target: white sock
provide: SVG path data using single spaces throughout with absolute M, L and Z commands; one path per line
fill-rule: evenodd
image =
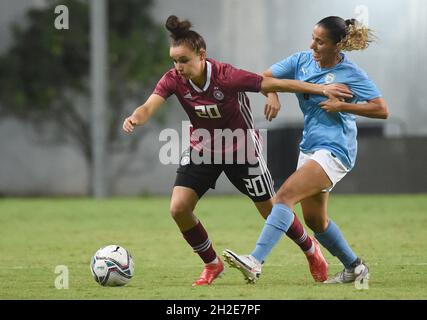
M 315 251 L 315 247 L 313 242 L 312 245 L 310 249 L 304 252 L 306 255 L 310 255 L 314 253 Z

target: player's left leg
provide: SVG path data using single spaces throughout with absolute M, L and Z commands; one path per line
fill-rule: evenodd
M 369 274 L 367 266 L 360 260 L 352 250 L 338 227 L 333 221 L 328 218 L 327 209 L 329 194 L 325 189 L 324 191 L 304 199 L 300 202 L 305 222 L 310 229 L 314 231 L 315 237 L 332 255 L 337 257 L 345 266 L 344 270 L 326 281 L 326 283 L 342 283 L 353 282 L 357 278 L 364 279 L 369 279 Z
M 355 281 L 359 278 L 362 280 L 369 279 L 369 269 L 353 251 L 344 237 L 339 228 L 332 220 L 328 218 L 327 211 L 327 205 L 329 196 L 329 192 L 323 192 L 308 198 L 301 201 L 301 205 L 305 222 L 315 233 L 316 238 L 332 255 L 337 257 L 344 264 L 344 270 L 327 280 L 325 283 L 347 283 Z

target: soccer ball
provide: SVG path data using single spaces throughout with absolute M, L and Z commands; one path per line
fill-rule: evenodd
M 92 258 L 90 266 L 92 274 L 96 282 L 103 286 L 122 286 L 129 282 L 134 273 L 134 263 L 131 254 L 124 248 L 118 245 L 109 245 L 99 249 Z

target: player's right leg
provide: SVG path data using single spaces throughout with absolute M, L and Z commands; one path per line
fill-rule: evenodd
M 258 165 L 238 164 L 227 165 L 224 170 L 227 177 L 238 190 L 250 198 L 254 203 L 259 212 L 264 219 L 267 219 L 273 206 L 272 199 L 275 195 L 272 178 L 263 161 L 263 167 L 260 162 Z M 235 268 L 241 272 L 248 283 L 255 283 L 261 275 L 261 262 L 257 261 L 252 255 L 239 255 L 226 248 L 223 253 L 224 260 L 228 263 L 230 267 Z
M 221 275 L 224 269 L 222 262 L 217 256 L 207 232 L 202 224 L 193 213 L 194 208 L 198 201 L 198 196 L 194 190 L 190 188 L 179 186 L 175 186 L 173 190 L 170 209 L 173 219 L 174 219 L 188 244 L 192 247 L 193 251 L 198 254 L 205 264 L 205 268 L 200 276 L 193 284 L 193 286 L 208 285 L 212 283 L 215 279 Z
M 221 171 L 212 166 L 200 165 L 195 165 L 191 163 L 184 164 L 186 165 L 181 165 L 177 171 L 177 175 L 174 188 L 172 193 L 170 211 L 173 218 L 174 219 L 188 244 L 192 247 L 193 251 L 198 254 L 205 264 L 204 270 L 199 277 L 193 284 L 193 286 L 208 285 L 223 273 L 224 267 L 222 262 L 216 253 L 207 232 L 202 224 L 193 213 L 195 207 L 198 201 L 209 188 L 215 185 L 215 182 Z
M 235 253 L 229 249 L 223 250 L 223 257 L 230 267 L 238 269 L 243 275 L 247 283 L 255 283 L 261 275 L 261 268 L 262 264 L 258 261 L 253 256 L 249 255 L 239 255 Z
M 251 254 L 259 261 L 264 261 L 273 248 L 282 237 L 284 233 L 287 233 L 295 220 L 295 216 L 293 212 L 294 205 L 305 198 L 318 193 L 322 190 L 330 185 L 330 181 L 321 168 L 317 166 L 315 162 L 311 161 L 300 168 L 289 177 L 280 188 L 275 197 L 275 203 L 271 213 L 268 217 L 256 245 L 255 249 Z
M 230 250 L 224 250 L 223 255 L 232 268 L 234 267 L 241 271 L 248 282 L 253 283 L 257 280 L 261 273 L 261 263 L 270 242 L 275 242 L 273 238 L 278 239 L 285 233 L 290 238 L 299 246 L 305 254 L 308 260 L 311 273 L 315 281 L 322 282 L 327 279 L 327 275 L 328 265 L 321 252 L 318 243 L 308 235 L 298 218 L 291 209 L 280 203 L 274 205 L 272 199 L 274 195 L 274 191 L 270 174 L 266 167 L 262 168 L 258 171 L 258 175 L 248 175 L 248 167 L 232 165 L 225 170 L 226 175 L 235 186 L 243 193 L 252 199 L 261 215 L 267 219 L 264 229 L 268 229 L 268 231 L 263 230 L 262 234 L 258 240 L 257 246 L 251 255 L 238 255 Z M 251 170 L 252 173 L 258 170 Z M 269 214 L 271 210 L 271 217 Z
M 311 275 L 316 282 L 322 282 L 326 280 L 328 276 L 328 265 L 322 253 L 317 240 L 307 234 L 306 230 L 294 212 L 294 218 L 286 234 L 290 239 L 298 245 L 305 255 L 308 261 Z M 273 207 L 273 201 L 271 199 L 263 202 L 254 202 L 258 210 L 263 217 L 267 218 Z

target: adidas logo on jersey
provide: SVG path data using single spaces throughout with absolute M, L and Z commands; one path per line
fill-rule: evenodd
M 184 96 L 185 99 L 192 99 L 192 96 L 190 92 L 185 95 Z

